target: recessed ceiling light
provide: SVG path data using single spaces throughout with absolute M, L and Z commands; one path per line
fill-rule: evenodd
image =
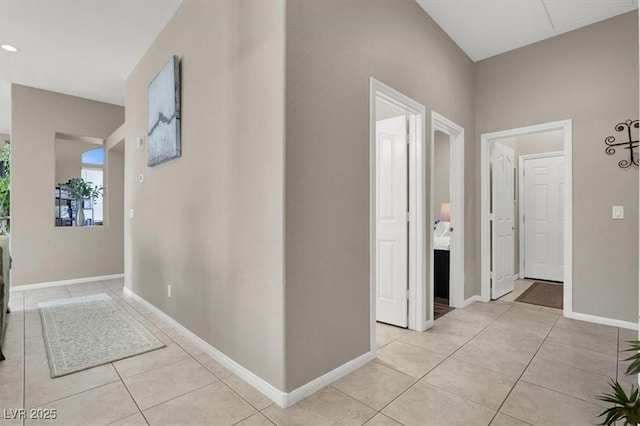
M 5 44 L 4 44 L 0 46 L 3 50 L 14 53 L 18 51 L 18 48 L 15 47 L 11 45 Z

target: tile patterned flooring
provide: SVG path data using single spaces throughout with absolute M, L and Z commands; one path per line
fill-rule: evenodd
M 437 320 L 431 330 L 419 333 L 381 324 L 377 326 L 378 355 L 377 359 L 288 409 L 280 408 L 214 360 L 140 304 L 123 294 L 121 279 L 12 293 L 5 351 L 8 360 L 0 363 L 0 425 L 47 424 L 86 425 L 306 425 L 585 425 L 598 423 L 597 415 L 605 409 L 595 396 L 607 390 L 608 379 L 616 377 L 628 387 L 638 379 L 624 375 L 624 342 L 638 337 L 633 331 L 565 319 L 558 310 L 502 300 L 489 303 L 475 303 L 463 309 L 457 309 Z M 166 348 L 55 379 L 50 379 L 37 305 L 41 301 L 80 296 L 106 292 L 166 344 Z M 56 408 L 57 420 L 26 421 L 3 419 L 3 409 Z

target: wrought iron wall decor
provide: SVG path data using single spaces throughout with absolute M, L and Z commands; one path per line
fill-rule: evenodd
M 626 128 L 628 140 L 623 142 L 616 142 L 616 138 L 613 136 L 609 136 L 605 139 L 605 143 L 607 146 L 605 149 L 606 154 L 613 155 L 616 151 L 616 147 L 622 146 L 629 151 L 629 159 L 623 159 L 618 162 L 619 167 L 625 169 L 631 167 L 631 165 L 639 166 L 639 162 L 638 153 L 633 151 L 640 145 L 639 139 L 633 140 L 632 132 L 632 128 L 639 129 L 639 120 L 629 120 L 619 123 L 615 127 L 616 132 L 623 132 Z

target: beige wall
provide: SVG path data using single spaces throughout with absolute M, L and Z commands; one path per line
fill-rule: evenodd
M 10 141 L 10 136 L 11 135 L 7 134 L 0 133 L 0 146 L 3 146 Z
M 98 145 L 77 140 L 55 139 L 55 176 L 54 185 L 66 182 L 72 178 L 77 178 L 81 177 L 82 164 L 82 155 L 85 151 L 101 147 Z M 52 215 L 52 221 L 55 221 Z
M 473 141 L 473 63 L 413 0 L 301 0 L 287 2 L 287 68 L 286 219 L 286 322 L 287 390 L 291 390 L 369 351 L 369 78 L 374 77 L 450 119 L 466 129 L 466 165 L 472 168 L 475 156 Z M 467 234 L 466 297 L 480 291 L 473 260 L 474 234 L 471 227 L 474 209 L 473 173 L 467 173 L 466 218 L 471 231 Z
M 449 135 L 440 131 L 436 131 L 434 141 L 434 191 L 433 198 L 434 202 L 432 208 L 434 218 L 443 220 L 440 216 L 441 212 L 441 204 L 450 202 L 450 149 L 451 145 Z M 431 218 L 429 218 L 427 223 L 431 223 Z
M 581 313 L 636 322 L 638 311 L 638 221 L 634 219 L 638 216 L 638 168 L 622 170 L 616 164 L 626 154 L 620 150 L 613 156 L 605 155 L 604 138 L 610 135 L 625 138 L 614 131 L 614 125 L 624 120 L 638 118 L 638 14 L 632 12 L 476 63 L 476 141 L 484 133 L 566 119 L 573 119 L 573 311 Z M 625 220 L 611 221 L 612 205 L 625 205 Z M 479 194 L 479 156 L 476 162 L 476 194 Z M 479 238 L 479 217 L 474 225 Z
M 284 143 L 284 68 L 285 39 L 284 2 L 241 0 L 185 0 L 126 81 L 125 212 L 134 208 L 135 219 L 125 221 L 126 286 L 156 306 L 223 353 L 279 389 L 284 389 L 284 273 L 283 269 Z M 147 135 L 147 86 L 171 55 L 178 55 L 181 61 L 182 81 L 182 157 L 151 168 L 147 167 L 147 153 L 135 150 L 135 137 Z M 137 175 L 146 174 L 146 183 L 137 183 Z M 173 297 L 167 298 L 167 285 L 172 285 Z
M 124 109 L 118 106 L 13 84 L 12 89 L 12 186 L 11 197 L 12 253 L 13 260 L 12 286 L 45 282 L 117 274 L 123 273 L 123 259 L 118 253 L 122 232 L 108 227 L 63 228 L 54 226 L 53 214 L 55 178 L 55 132 L 103 138 L 108 136 L 124 121 Z
M 124 138 L 126 127 L 124 123 L 105 140 L 105 159 L 106 181 L 104 184 L 104 191 L 105 197 L 104 201 L 105 221 L 105 225 L 113 229 L 118 234 L 117 253 L 115 251 L 113 256 L 118 256 L 124 264 L 124 224 L 125 214 L 124 203 L 125 163 Z

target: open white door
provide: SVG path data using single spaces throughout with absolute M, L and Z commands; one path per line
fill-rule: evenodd
M 524 212 L 524 277 L 553 281 L 563 281 L 564 271 L 563 259 L 564 249 L 564 226 L 563 215 L 564 193 L 564 155 L 556 155 L 540 158 L 524 159 L 524 204 L 522 208 Z
M 376 307 L 376 320 L 402 327 L 407 327 L 408 315 L 407 297 L 408 279 L 408 226 L 407 221 L 408 199 L 407 122 L 405 115 L 376 122 L 376 161 L 377 165 L 376 188 L 376 254 L 377 258 Z
M 514 213 L 514 150 L 496 142 L 492 154 L 492 275 L 491 298 L 496 299 L 514 290 L 514 253 L 515 247 L 514 234 L 515 228 Z

